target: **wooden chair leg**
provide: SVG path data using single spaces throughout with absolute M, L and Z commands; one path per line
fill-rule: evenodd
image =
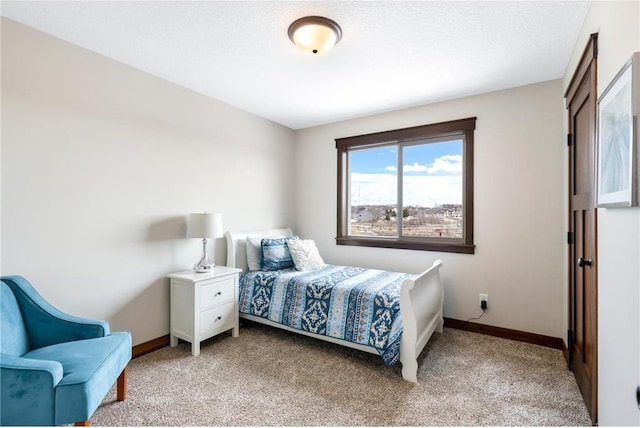
M 90 421 L 88 420 L 86 420 L 84 421 L 75 422 L 74 425 L 75 426 L 90 426 Z
M 124 401 L 126 397 L 127 379 L 128 366 L 125 366 L 125 367 L 120 375 L 117 380 L 117 401 Z

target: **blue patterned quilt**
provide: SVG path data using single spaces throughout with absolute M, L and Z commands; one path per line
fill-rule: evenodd
M 252 271 L 242 274 L 240 280 L 239 313 L 261 317 L 292 328 L 374 347 L 380 354 L 386 364 L 391 365 L 398 361 L 402 324 L 400 309 L 400 288 L 403 281 L 414 276 L 409 274 L 346 266 L 326 265 L 323 269 L 301 272 L 291 269 L 272 271 Z

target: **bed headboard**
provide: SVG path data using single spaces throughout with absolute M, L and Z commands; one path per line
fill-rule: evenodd
M 227 243 L 227 259 L 226 266 L 240 268 L 243 272 L 248 270 L 246 251 L 246 237 L 263 237 L 286 236 L 291 236 L 292 232 L 290 228 L 278 228 L 258 231 L 244 232 L 233 232 L 229 231 L 225 232 L 225 235 Z

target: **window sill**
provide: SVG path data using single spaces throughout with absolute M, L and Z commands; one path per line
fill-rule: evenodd
M 391 248 L 428 251 L 470 254 L 474 254 L 475 250 L 475 245 L 471 244 L 444 242 L 428 242 L 402 241 L 394 239 L 384 239 L 352 237 L 340 237 L 336 238 L 336 245 L 362 246 L 369 247 Z

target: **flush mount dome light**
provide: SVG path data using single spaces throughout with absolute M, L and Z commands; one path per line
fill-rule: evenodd
M 306 52 L 314 54 L 320 54 L 329 51 L 341 39 L 342 31 L 339 25 L 331 19 L 319 16 L 309 16 L 298 19 L 291 24 L 288 30 L 288 36 L 297 46 Z

